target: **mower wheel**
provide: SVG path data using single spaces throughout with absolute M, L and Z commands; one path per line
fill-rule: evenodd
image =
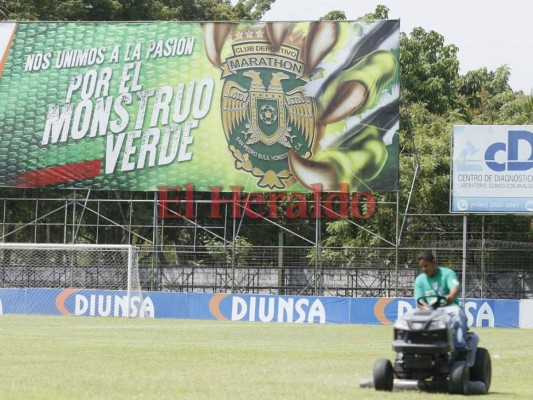
M 490 355 L 487 349 L 480 347 L 477 348 L 475 362 L 470 371 L 470 379 L 473 381 L 480 381 L 484 383 L 488 392 L 491 382 L 491 378 L 492 372 Z
M 373 374 L 374 382 L 374 386 L 377 391 L 392 391 L 393 389 L 394 372 L 393 370 L 392 363 L 387 359 L 377 359 L 374 365 Z
M 462 361 L 457 361 L 452 364 L 449 376 L 449 392 L 452 394 L 468 394 L 468 389 L 470 377 L 470 372 L 466 362 Z

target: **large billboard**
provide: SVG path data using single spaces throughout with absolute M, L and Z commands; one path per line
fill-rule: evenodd
M 462 213 L 533 213 L 533 126 L 502 126 L 455 126 L 453 132 L 452 166 L 451 211 Z
M 200 192 L 216 185 L 226 192 L 235 185 L 248 192 L 272 191 L 310 192 L 315 184 L 321 184 L 324 191 L 396 191 L 398 185 L 399 21 L 385 20 L 362 22 L 297 22 L 195 23 L 164 22 L 142 23 L 0 23 L 0 186 L 31 188 L 42 187 L 153 191 L 161 187 L 191 184 Z

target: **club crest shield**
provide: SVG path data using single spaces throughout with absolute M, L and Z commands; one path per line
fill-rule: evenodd
M 254 91 L 250 92 L 251 110 L 251 130 L 248 134 L 253 135 L 254 142 L 260 141 L 270 146 L 278 142 L 285 134 L 289 128 L 287 127 L 283 93 L 274 93 Z

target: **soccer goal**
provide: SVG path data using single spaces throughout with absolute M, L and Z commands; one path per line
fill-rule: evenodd
M 142 304 L 142 294 L 139 273 L 137 247 L 130 245 L 63 244 L 0 243 L 0 287 L 7 288 L 38 288 L 116 290 L 125 291 L 126 299 L 125 316 L 141 316 L 142 312 L 135 312 L 131 315 L 132 303 Z

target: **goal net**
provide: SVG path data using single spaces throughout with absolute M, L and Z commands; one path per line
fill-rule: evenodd
M 123 291 L 120 295 L 123 310 L 120 314 L 126 317 L 144 316 L 142 309 L 143 301 L 139 273 L 137 247 L 129 245 L 57 244 L 0 243 L 0 288 L 47 288 L 60 289 L 95 290 L 99 293 L 107 291 Z M 78 301 L 77 307 L 84 307 L 92 311 L 86 315 L 94 315 L 97 305 L 88 303 L 97 301 L 99 297 L 106 296 L 87 295 L 88 301 Z

